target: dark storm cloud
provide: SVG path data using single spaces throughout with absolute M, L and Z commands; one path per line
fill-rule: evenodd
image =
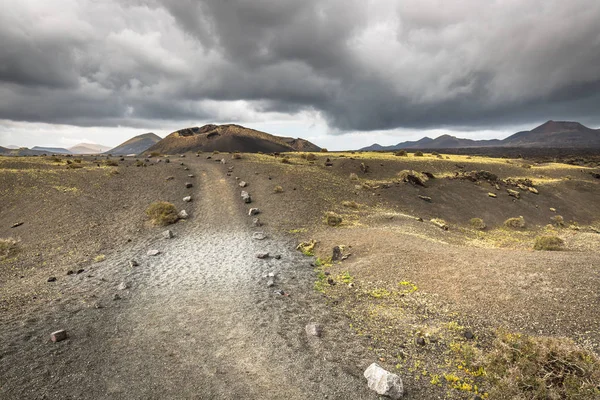
M 599 125 L 600 49 L 600 3 L 594 0 L 461 1 L 419 0 L 365 2 L 360 0 L 146 0 L 94 2 L 90 0 L 14 1 L 0 16 L 0 119 L 103 126 L 130 125 L 159 120 L 244 120 L 239 108 L 230 105 L 240 99 L 249 115 L 273 112 L 291 114 L 310 109 L 321 113 L 334 131 L 377 130 L 405 127 L 486 127 L 555 118 L 576 119 Z

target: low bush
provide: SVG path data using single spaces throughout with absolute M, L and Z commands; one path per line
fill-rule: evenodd
M 557 227 L 563 227 L 565 226 L 564 219 L 561 215 L 556 215 L 551 218 L 552 224 Z
M 472 218 L 470 221 L 471 226 L 476 229 L 482 230 L 486 228 L 486 225 L 482 218 Z
M 414 154 L 415 157 L 422 157 L 424 156 L 423 152 L 419 151 L 416 151 Z
M 408 156 L 408 154 L 406 150 L 401 150 L 397 152 L 396 151 L 395 156 L 399 156 L 404 157 Z
M 178 218 L 178 214 L 177 210 L 173 204 L 168 202 L 163 201 L 159 201 L 151 204 L 146 210 L 146 214 L 151 220 L 154 225 L 165 226 L 177 222 Z
M 105 163 L 105 165 L 110 166 L 119 166 L 118 162 L 113 160 L 106 160 Z
M 327 212 L 325 218 L 325 222 L 330 226 L 337 226 L 341 224 L 342 222 L 342 218 L 341 216 L 337 214 L 332 212 Z
M 234 152 L 232 156 L 233 159 L 241 159 L 242 157 L 241 153 L 239 152 Z
M 325 148 L 321 148 L 320 152 L 325 153 L 326 153 L 329 151 Z
M 355 173 L 351 173 L 349 177 L 350 177 L 350 180 L 355 181 L 359 180 L 359 178 L 357 174 Z
M 520 229 L 525 228 L 526 224 L 524 218 L 521 216 L 517 218 L 510 218 L 505 221 L 504 224 L 505 227 L 516 229 Z
M 291 164 L 291 163 L 288 157 L 284 157 L 281 159 L 281 163 L 287 164 Z
M 283 186 L 276 185 L 274 189 L 274 193 L 283 193 L 284 191 L 285 190 L 281 187 Z
M 13 238 L 7 238 L 5 239 L 0 239 L 0 260 L 2 260 L 14 254 L 17 250 L 19 245 L 19 241 Z
M 159 152 L 153 151 L 155 152 L 151 152 L 150 155 L 150 157 L 160 157 L 161 155 L 161 153 Z
M 598 399 L 600 395 L 600 389 L 597 384 L 600 380 L 600 360 L 592 353 L 579 348 L 574 342 L 567 338 L 538 337 L 516 334 L 500 334 L 498 338 L 494 341 L 492 351 L 486 355 L 484 363 L 487 379 L 493 385 L 489 393 L 489 398 L 500 399 Z
M 342 204 L 345 207 L 356 209 L 360 208 L 359 207 L 359 205 L 357 202 L 353 201 L 343 201 Z
M 557 251 L 563 249 L 564 241 L 560 238 L 556 236 L 545 235 L 543 236 L 537 237 L 534 246 L 534 250 L 553 251 Z

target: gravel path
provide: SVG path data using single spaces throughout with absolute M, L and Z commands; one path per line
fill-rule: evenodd
M 314 278 L 310 260 L 293 250 L 293 244 L 273 237 L 262 240 L 252 239 L 252 233 L 263 229 L 253 227 L 236 186 L 225 173 L 227 166 L 198 160 L 190 164 L 197 181 L 191 190 L 194 200 L 189 206 L 190 219 L 171 228 L 177 236 L 169 240 L 158 237 L 141 238 L 83 273 L 63 282 L 64 299 L 23 316 L 3 318 L 0 328 L 0 399 L 74 399 L 95 398 L 159 399 L 174 398 L 199 399 L 377 399 L 367 388 L 361 371 L 372 362 L 364 351 L 365 344 L 348 330 L 348 320 L 331 313 L 321 296 L 312 289 Z M 322 323 L 325 329 L 322 339 L 307 337 L 303 329 L 308 322 Z M 58 329 L 67 329 L 70 337 L 64 342 L 50 343 L 49 333 Z M 259 251 L 281 256 L 280 260 L 255 258 Z M 161 254 L 152 258 L 146 254 L 149 249 L 161 250 Z M 131 259 L 138 261 L 139 267 L 128 266 Z M 118 287 L 124 281 L 129 288 L 120 291 Z M 260 217 L 268 223 L 268 209 Z M 267 287 L 268 279 L 274 279 L 275 287 Z M 275 294 L 274 290 L 282 290 L 290 296 Z

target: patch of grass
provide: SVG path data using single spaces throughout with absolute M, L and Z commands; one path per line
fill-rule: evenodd
M 85 167 L 80 163 L 70 163 L 67 165 L 67 169 L 81 169 Z
M 317 158 L 315 154 L 311 153 L 302 153 L 299 157 L 308 161 L 315 161 Z
M 298 245 L 296 249 L 302 252 L 304 255 L 309 256 L 314 256 L 314 249 L 317 243 L 315 240 L 311 240 L 308 242 L 303 242 Z
M 359 208 L 359 204 L 357 202 L 353 201 L 342 201 L 342 206 L 349 208 L 357 209 Z
M 339 215 L 333 212 L 327 212 L 325 216 L 325 220 L 326 224 L 333 227 L 338 226 L 342 223 L 342 217 Z
M 534 246 L 534 250 L 555 251 L 561 250 L 563 248 L 564 242 L 562 239 L 556 236 L 544 235 L 546 236 L 541 236 L 537 237 Z
M 168 202 L 163 201 L 159 201 L 151 204 L 146 210 L 146 214 L 151 220 L 154 225 L 165 226 L 177 222 L 178 218 L 178 214 L 177 210 L 173 204 Z
M 564 218 L 560 215 L 556 215 L 551 218 L 552 224 L 557 227 L 564 227 L 565 225 Z
M 3 260 L 7 258 L 12 255 L 18 250 L 19 242 L 17 239 L 11 238 L 8 238 L 4 239 L 0 239 L 0 260 Z
M 118 162 L 114 160 L 106 160 L 105 163 L 106 166 L 119 166 Z
M 521 229 L 525 228 L 526 224 L 524 218 L 521 216 L 517 218 L 511 218 L 507 219 L 504 223 L 504 226 L 509 228 L 516 229 Z
M 94 257 L 94 262 L 98 263 L 104 261 L 106 258 L 107 257 L 103 254 L 101 254 Z
M 150 155 L 150 157 L 160 157 L 161 155 L 161 153 L 159 152 L 153 151 L 155 152 L 151 152 Z
M 600 389 L 597 384 L 600 380 L 600 359 L 593 354 L 578 347 L 569 339 L 545 337 L 534 337 L 525 335 L 501 333 L 495 341 L 485 360 L 485 370 L 492 387 L 489 393 L 491 398 L 498 399 L 597 399 L 600 395 Z
M 281 159 L 281 163 L 286 164 L 291 164 L 290 159 L 288 157 L 284 157 Z
M 232 156 L 233 159 L 241 159 L 242 157 L 241 153 L 239 152 L 234 152 Z
M 284 191 L 283 187 L 278 185 L 274 187 L 274 193 L 283 193 Z
M 383 298 L 391 296 L 392 293 L 388 290 L 384 288 L 377 288 L 368 292 L 369 296 L 373 297 L 374 298 Z
M 359 179 L 358 175 L 355 173 L 351 173 L 350 176 L 349 175 L 351 181 L 358 181 Z
M 146 167 L 147 165 L 143 161 L 139 160 L 137 160 L 135 164 L 136 167 Z
M 486 225 L 482 218 L 472 218 L 470 221 L 470 225 L 475 229 L 477 229 L 482 230 L 486 228 Z

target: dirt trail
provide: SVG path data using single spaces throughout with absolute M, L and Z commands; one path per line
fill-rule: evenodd
M 7 399 L 44 398 L 48 399 L 115 398 L 274 399 L 363 399 L 377 398 L 366 387 L 362 372 L 371 360 L 358 350 L 358 339 L 348 331 L 348 321 L 330 313 L 321 297 L 312 289 L 313 275 L 309 260 L 294 251 L 292 244 L 271 237 L 262 241 L 252 239 L 253 228 L 235 184 L 225 174 L 226 166 L 201 160 L 189 164 L 197 179 L 189 221 L 173 226 L 176 238 L 168 240 L 151 237 L 134 242 L 127 250 L 110 255 L 105 262 L 63 284 L 64 299 L 28 317 L 5 320 L 0 326 L 1 353 L 0 380 L 0 397 Z M 322 339 L 307 338 L 303 327 L 310 321 L 322 323 L 326 328 Z M 49 332 L 61 328 L 69 330 L 70 340 L 55 344 L 49 342 Z M 281 254 L 281 259 L 256 259 L 256 252 Z M 268 288 L 266 274 L 275 272 L 275 287 Z M 163 253 L 151 258 L 145 254 L 151 247 Z M 117 290 L 120 282 L 128 282 L 129 290 Z M 276 288 L 290 293 L 290 297 L 274 294 Z M 130 259 L 138 260 L 140 267 L 128 267 Z M 268 209 L 261 217 L 268 223 Z M 112 300 L 115 293 L 122 299 Z

